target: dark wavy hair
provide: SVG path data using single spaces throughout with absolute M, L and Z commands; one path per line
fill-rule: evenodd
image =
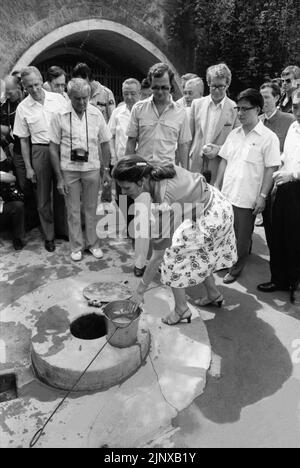
M 151 164 L 141 157 L 134 155 L 130 156 L 127 156 L 118 161 L 114 169 L 112 174 L 113 178 L 119 181 L 126 181 L 134 183 L 138 183 L 140 181 L 144 178 L 149 178 L 155 181 L 160 181 L 166 179 L 171 179 L 176 176 L 176 172 L 175 168 L 172 164 L 163 166 L 158 164 Z
M 166 73 L 170 76 L 169 77 L 171 88 L 171 92 L 175 91 L 174 90 L 175 78 L 175 74 L 172 70 L 167 64 L 163 63 L 157 63 L 150 68 L 147 78 L 151 86 L 153 77 L 154 78 L 162 78 Z

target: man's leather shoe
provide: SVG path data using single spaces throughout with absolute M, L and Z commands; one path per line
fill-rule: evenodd
M 289 291 L 290 288 L 286 286 L 281 286 L 276 284 L 272 282 L 267 282 L 269 283 L 263 283 L 257 286 L 257 289 L 261 292 L 268 293 L 272 293 L 278 291 Z
M 46 240 L 45 243 L 45 249 L 49 252 L 51 253 L 55 251 L 56 247 L 55 246 L 54 240 L 48 241 L 50 240 Z
M 13 239 L 13 245 L 15 250 L 18 251 L 22 250 L 25 245 L 25 244 L 21 239 L 17 238 Z
M 134 275 L 137 277 L 143 277 L 146 267 L 146 266 L 140 269 L 141 268 L 137 268 L 135 265 L 134 270 Z

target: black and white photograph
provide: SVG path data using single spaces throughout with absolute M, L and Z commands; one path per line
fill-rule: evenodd
M 201 448 L 300 448 L 300 0 L 0 0 L 0 449 L 99 448 L 99 462 L 110 465 L 199 464 L 202 460 Z

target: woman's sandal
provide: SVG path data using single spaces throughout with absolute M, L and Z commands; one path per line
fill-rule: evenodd
M 162 319 L 162 322 L 167 325 L 172 326 L 179 324 L 186 320 L 189 325 L 191 323 L 192 313 L 191 313 L 189 308 L 187 308 L 185 312 L 182 314 L 178 314 L 175 308 L 174 314 L 176 315 L 170 315 L 167 317 Z M 175 316 L 179 317 L 179 319 L 174 321 L 173 318 L 173 317 L 177 317 Z
M 201 306 L 204 307 L 209 305 L 219 307 L 217 308 L 221 308 L 223 304 L 224 300 L 223 296 L 221 295 L 216 298 L 217 299 L 212 300 L 207 297 L 202 299 L 197 299 L 194 301 L 197 306 Z

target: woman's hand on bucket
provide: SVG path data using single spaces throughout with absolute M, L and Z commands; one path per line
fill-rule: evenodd
M 143 282 L 144 281 L 141 281 L 137 289 L 133 295 L 132 297 L 132 301 L 137 304 L 140 305 L 144 303 L 144 295 L 146 291 L 147 287 Z

